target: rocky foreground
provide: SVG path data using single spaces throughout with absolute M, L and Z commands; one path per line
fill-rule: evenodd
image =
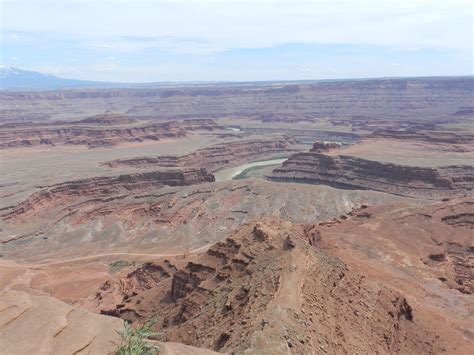
M 32 354 L 114 354 L 118 347 L 123 342 L 118 332 L 123 331 L 123 321 L 116 318 L 99 315 L 88 311 L 83 308 L 69 305 L 45 294 L 35 295 L 21 291 L 5 291 L 0 294 L 0 340 L 2 344 L 1 354 L 25 355 Z M 169 355 L 212 355 L 218 353 L 205 349 L 200 349 L 180 344 L 155 341 L 154 343 L 160 347 L 160 354 Z
M 472 252 L 472 199 L 463 199 L 429 206 L 417 212 L 411 208 L 392 207 L 384 210 L 362 207 L 333 220 L 314 225 L 297 225 L 274 218 L 260 220 L 247 225 L 198 255 L 191 254 L 143 265 L 132 271 L 125 271 L 103 283 L 90 303 L 93 308 L 135 323 L 151 319 L 157 319 L 157 328 L 164 333 L 164 339 L 225 352 L 257 354 L 316 353 L 470 353 L 474 336 L 469 328 L 473 321 L 465 313 L 472 309 L 472 267 L 470 259 Z M 395 225 L 402 227 L 392 234 Z M 444 311 L 449 304 L 450 312 Z
M 120 338 L 117 332 L 121 330 L 123 322 L 118 319 L 97 315 L 82 308 L 74 307 L 47 295 L 34 295 L 19 291 L 3 291 L 0 295 L 0 340 L 2 344 L 0 354 L 107 354 L 112 353 L 120 342 Z
M 334 218 L 314 223 L 295 224 L 276 217 L 261 218 L 243 225 L 224 239 L 195 252 L 164 256 L 142 255 L 140 262 L 132 255 L 106 256 L 93 260 L 48 261 L 35 264 L 1 262 L 0 339 L 8 339 L 7 353 L 26 354 L 40 350 L 46 353 L 106 353 L 116 348 L 118 338 L 116 332 L 122 325 L 120 318 L 136 324 L 151 320 L 157 320 L 156 330 L 163 333 L 160 345 L 164 354 L 212 354 L 211 350 L 246 354 L 369 353 L 438 353 L 463 354 L 472 353 L 474 336 L 472 332 L 473 290 L 472 239 L 474 224 L 474 202 L 472 197 L 434 203 L 423 207 L 404 202 L 374 207 L 361 205 Z M 108 265 L 122 265 L 122 271 L 107 272 L 106 260 L 116 260 Z M 35 341 L 25 342 L 25 336 Z M 68 300 L 69 305 L 57 299 Z

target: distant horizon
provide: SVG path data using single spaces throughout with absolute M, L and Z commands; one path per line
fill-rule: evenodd
M 442 78 L 453 78 L 474 77 L 474 74 L 446 75 L 424 75 L 402 76 L 387 76 L 365 77 L 351 77 L 329 78 L 290 79 L 255 80 L 251 81 L 247 80 L 197 80 L 178 80 L 180 81 L 163 80 L 144 82 L 107 81 L 90 79 L 80 79 L 76 78 L 59 76 L 51 73 L 43 72 L 39 72 L 31 69 L 0 65 L 0 69 L 7 68 L 15 69 L 23 71 L 32 72 L 55 77 L 59 79 L 79 81 L 87 82 L 104 83 L 131 85 L 144 85 L 166 83 L 174 83 L 179 84 L 194 83 L 213 84 L 211 83 L 222 84 L 230 84 L 234 83 L 238 84 L 253 83 L 266 83 L 264 82 L 273 83 L 310 82 L 339 81 L 348 81 L 353 80 L 357 81 L 370 80 L 399 79 L 419 79 Z

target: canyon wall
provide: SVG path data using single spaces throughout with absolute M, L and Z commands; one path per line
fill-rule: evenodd
M 125 142 L 139 142 L 145 140 L 159 140 L 163 138 L 177 138 L 186 136 L 186 130 L 180 127 L 167 123 L 162 124 L 156 124 L 126 128 L 108 128 L 102 129 L 86 127 L 46 127 L 30 129 L 14 130 L 0 130 L 0 149 L 29 146 L 66 144 L 71 145 L 85 145 L 91 148 L 102 146 L 110 146 Z
M 243 225 L 263 216 L 277 216 L 301 223 L 310 223 L 335 217 L 357 206 L 388 203 L 401 201 L 401 197 L 369 191 L 338 190 L 325 186 L 294 184 L 275 184 L 264 180 L 250 179 L 217 183 L 205 183 L 191 186 L 161 187 L 162 181 L 144 180 L 142 175 L 140 181 L 130 182 L 130 177 L 123 178 L 124 183 L 114 179 L 76 181 L 44 187 L 14 204 L 0 211 L 0 252 L 4 257 L 41 260 L 47 258 L 71 258 L 113 251 L 144 253 L 181 252 L 202 247 L 206 244 L 220 240 Z M 196 176 L 192 181 L 213 180 L 194 168 Z
M 130 166 L 139 167 L 161 166 L 164 167 L 204 167 L 211 171 L 232 165 L 236 165 L 248 162 L 259 158 L 282 154 L 286 155 L 290 152 L 295 151 L 294 141 L 286 137 L 271 139 L 260 139 L 230 142 L 223 144 L 219 144 L 206 148 L 200 149 L 192 153 L 180 156 L 139 157 L 130 159 L 122 159 L 106 162 L 103 164 L 110 167 Z
M 393 121 L 405 120 L 408 124 L 439 119 L 449 115 L 451 119 L 463 117 L 451 115 L 461 108 L 472 105 L 472 94 L 474 90 L 474 80 L 470 77 L 453 77 L 449 78 L 428 78 L 349 80 L 329 82 L 259 83 L 225 84 L 210 86 L 195 86 L 176 88 L 138 89 L 104 89 L 33 92 L 0 92 L 0 121 L 10 122 L 26 120 L 35 120 L 42 121 L 55 119 L 61 116 L 79 117 L 103 112 L 107 110 L 125 113 L 136 118 L 159 119 L 210 118 L 229 117 L 246 117 L 266 121 L 277 121 L 292 122 L 312 120 L 318 117 L 327 117 L 337 120 L 342 119 L 341 124 L 345 125 L 350 124 L 346 119 L 362 117 L 360 124 L 362 128 L 374 121 L 378 122 L 382 120 L 388 125 Z
M 404 140 L 424 141 L 432 143 L 455 144 L 469 144 L 474 142 L 474 134 L 467 132 L 430 131 L 430 130 L 419 131 L 413 130 L 396 130 L 387 129 L 383 130 L 376 130 L 368 137 L 373 138 L 382 138 Z
M 213 175 L 209 173 L 204 169 L 192 169 L 169 170 L 146 172 L 108 177 L 97 177 L 66 182 L 50 186 L 39 186 L 40 190 L 32 194 L 25 200 L 15 206 L 4 207 L 0 209 L 1 217 L 6 220 L 17 217 L 23 220 L 41 210 L 50 210 L 55 206 L 60 206 L 70 199 L 86 198 L 97 203 L 111 201 L 123 198 L 129 195 L 132 190 L 143 192 L 150 189 L 160 188 L 164 186 L 185 186 L 207 182 L 212 182 L 215 180 Z
M 344 189 L 357 189 L 381 191 L 404 196 L 419 197 L 423 196 L 436 198 L 450 195 L 471 193 L 474 188 L 474 166 L 449 166 L 437 168 L 425 168 L 399 165 L 357 158 L 350 156 L 330 156 L 314 151 L 293 154 L 281 167 L 277 168 L 268 176 L 269 180 L 287 182 L 297 182 L 326 185 Z
M 209 131 L 223 129 L 211 120 L 200 119 L 136 125 L 109 127 L 103 125 L 125 123 L 127 117 L 114 117 L 99 115 L 79 121 L 68 123 L 58 123 L 49 125 L 27 124 L 11 124 L 0 126 L 0 149 L 30 146 L 66 144 L 71 145 L 85 145 L 91 148 L 105 146 L 111 146 L 125 142 L 140 142 L 146 140 L 159 140 L 165 138 L 180 138 L 186 136 L 188 131 L 203 130 Z

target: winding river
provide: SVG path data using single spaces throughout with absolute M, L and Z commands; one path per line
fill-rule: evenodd
M 274 165 L 279 165 L 283 163 L 288 158 L 281 158 L 279 159 L 274 159 L 254 162 L 248 163 L 235 167 L 226 168 L 218 171 L 214 173 L 216 181 L 225 181 L 232 180 L 236 176 L 248 169 L 254 167 L 260 167 Z

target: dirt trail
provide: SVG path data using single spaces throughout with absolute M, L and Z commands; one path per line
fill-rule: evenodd
M 30 267 L 49 266 L 54 265 L 63 264 L 86 260 L 92 260 L 94 259 L 112 256 L 128 256 L 145 257 L 158 258 L 169 257 L 173 257 L 191 254 L 197 253 L 203 251 L 207 249 L 215 243 L 212 243 L 189 251 L 178 253 L 164 254 L 128 253 L 124 252 L 108 253 L 99 254 L 88 256 L 57 261 L 49 262 L 44 262 L 46 260 L 35 263 L 29 264 L 14 263 L 12 264 L 0 264 L 0 268 L 7 268 Z

